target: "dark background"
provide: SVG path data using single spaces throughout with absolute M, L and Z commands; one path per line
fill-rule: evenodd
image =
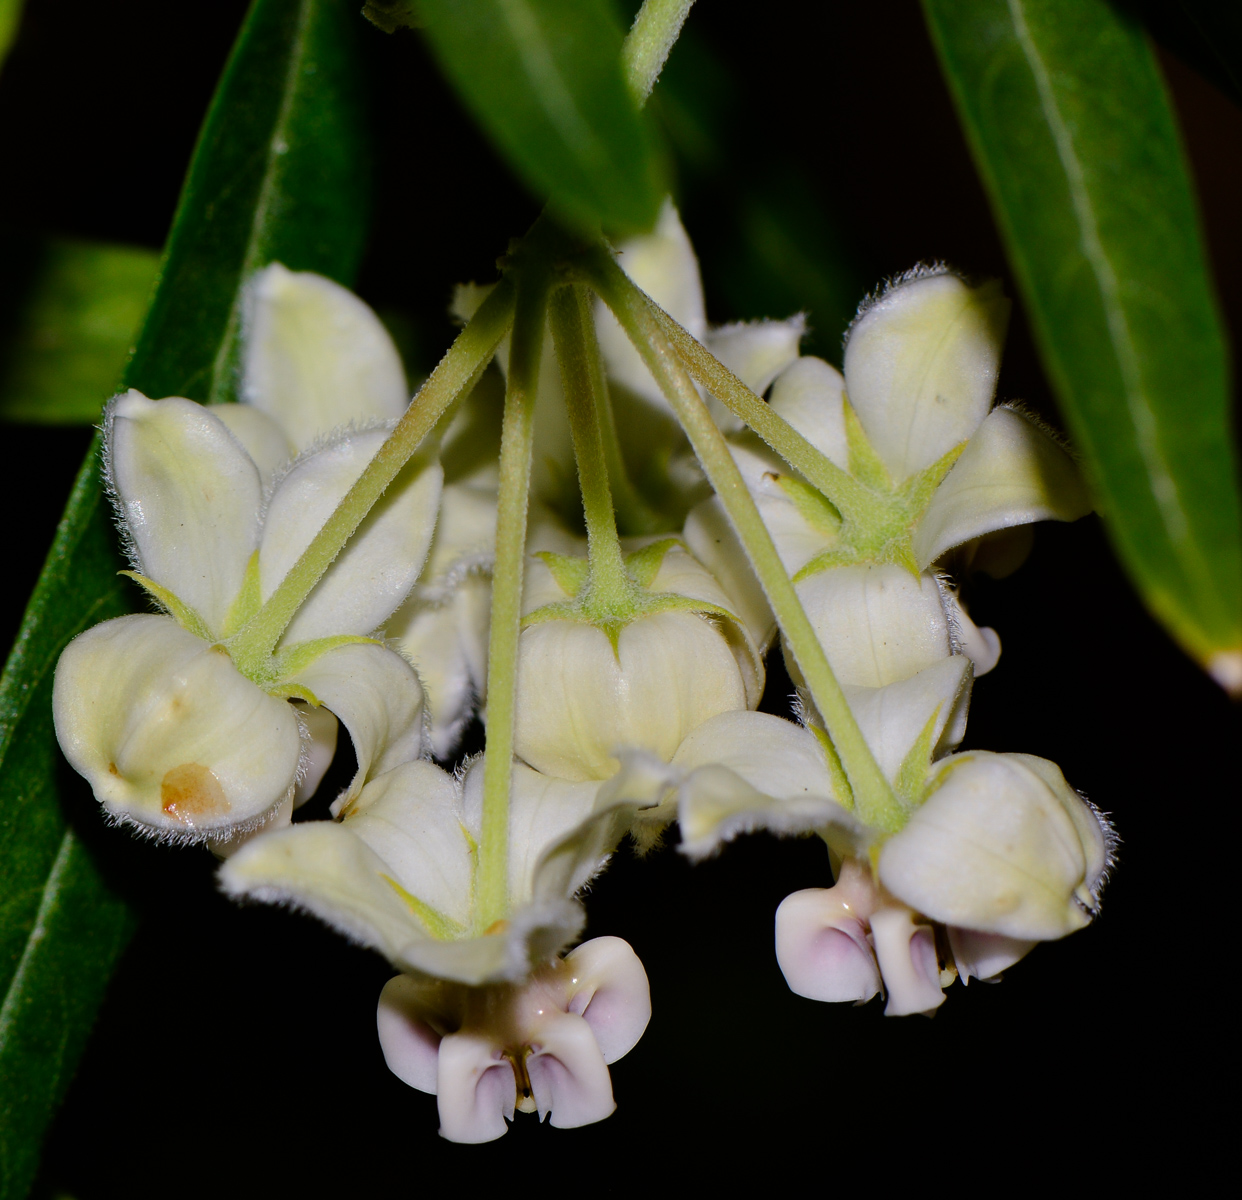
M 1234 901 L 1225 817 L 1237 803 L 1238 712 L 1146 616 L 1123 579 L 1094 517 L 1072 526 L 1042 526 L 1031 561 L 1014 577 L 969 593 L 976 621 L 997 626 L 1006 648 L 998 670 L 978 682 L 966 746 L 1046 755 L 1115 820 L 1123 839 L 1120 867 L 1096 927 L 1036 950 L 998 986 L 953 987 L 935 1019 L 885 1020 L 878 1001 L 863 1009 L 817 1004 L 789 994 L 772 955 L 772 912 L 787 892 L 830 882 L 820 843 L 749 838 L 693 871 L 670 847 L 639 863 L 624 849 L 590 894 L 588 935 L 616 934 L 632 942 L 651 976 L 655 1015 L 641 1044 L 612 1070 L 619 1111 L 598 1127 L 560 1132 L 521 1117 L 501 1142 L 471 1149 L 437 1139 L 435 1102 L 387 1074 L 374 1034 L 374 1002 L 391 968 L 307 919 L 263 908 L 236 908 L 214 892 L 209 855 L 156 848 L 101 825 L 81 781 L 64 770 L 72 817 L 143 917 L 46 1150 L 40 1197 L 364 1195 L 458 1185 L 624 1194 L 657 1179 L 709 1181 L 759 1159 L 777 1187 L 807 1163 L 825 1190 L 843 1180 L 881 1189 L 907 1175 L 934 1190 L 995 1187 L 1017 1179 L 1092 1190 L 1128 1167 L 1194 1179 L 1213 1151 L 1226 1098 Z M 915 3 L 824 5 L 778 0 L 757 7 L 703 0 L 670 64 L 663 107 L 685 221 L 704 262 L 710 316 L 718 321 L 812 308 L 815 351 L 834 357 L 849 304 L 885 275 L 939 257 L 976 277 L 999 275 L 1016 292 Z M 193 22 L 155 1 L 29 0 L 20 42 L 0 77 L 0 231 L 32 238 L 42 231 L 161 245 L 202 116 L 245 7 L 239 0 L 195 6 Z M 453 334 L 443 310 L 456 280 L 492 278 L 495 258 L 538 210 L 464 119 L 415 37 L 365 28 L 379 137 L 377 211 L 359 292 L 400 321 L 413 368 L 427 368 Z M 1242 314 L 1242 113 L 1183 61 L 1161 54 L 1202 195 L 1208 244 L 1236 345 Z M 0 639 L 11 640 L 90 431 L 0 427 L 10 466 L 9 538 Z M 1057 418 L 1019 305 L 999 391 Z M 764 242 L 765 214 L 777 212 L 798 235 L 790 247 Z M 789 685 L 774 668 L 768 698 L 777 709 Z

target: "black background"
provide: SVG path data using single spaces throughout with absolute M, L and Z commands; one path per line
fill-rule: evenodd
M 787 992 L 772 953 L 772 912 L 787 892 L 829 882 L 819 843 L 751 838 L 693 870 L 670 847 L 641 862 L 623 850 L 589 895 L 589 935 L 616 934 L 632 942 L 651 976 L 655 1014 L 643 1042 L 612 1070 L 619 1112 L 598 1127 L 560 1132 L 521 1117 L 501 1142 L 471 1149 L 437 1139 L 435 1102 L 387 1074 L 374 1036 L 374 1001 L 391 968 L 303 917 L 231 904 L 215 893 L 205 852 L 160 850 L 100 825 L 88 793 L 66 767 L 63 783 L 73 819 L 143 916 L 47 1147 L 38 1196 L 363 1195 L 461 1186 L 619 1195 L 658 1181 L 712 1183 L 758 1165 L 769 1187 L 802 1184 L 794 1169 L 810 1167 L 814 1187 L 915 1185 L 960 1191 L 1026 1182 L 1092 1191 L 1134 1168 L 1192 1183 L 1214 1153 L 1229 1095 L 1235 927 L 1229 822 L 1238 797 L 1239 714 L 1147 617 L 1123 579 L 1094 517 L 1072 526 L 1042 526 L 1031 561 L 1011 580 L 977 586 L 970 596 L 976 621 L 997 626 L 1005 646 L 999 669 L 978 682 L 966 746 L 1045 755 L 1115 819 L 1125 844 L 1099 924 L 1063 942 L 1039 947 L 998 986 L 954 986 L 934 1019 L 884 1020 L 879 1002 L 862 1009 L 815 1004 Z M 915 4 L 824 5 L 778 0 L 756 7 L 706 0 L 691 15 L 694 34 L 729 66 L 728 179 L 755 179 L 797 161 L 867 284 L 922 259 L 942 258 L 975 276 L 1010 275 Z M 0 78 L 0 228 L 23 236 L 45 231 L 161 245 L 202 115 L 245 7 L 236 0 L 194 6 L 192 21 L 167 3 L 29 0 L 21 40 Z M 471 129 L 414 36 L 366 30 L 380 147 L 378 207 L 359 290 L 372 303 L 406 313 L 416 362 L 431 363 L 453 333 L 443 311 L 455 280 L 491 277 L 493 261 L 538 209 Z M 1209 249 L 1237 344 L 1242 270 L 1242 113 L 1180 61 L 1163 56 L 1203 199 Z M 12 638 L 89 432 L 2 427 L 11 497 L 1 637 Z M 682 174 L 683 217 L 703 257 L 711 317 L 742 318 L 726 275 L 732 227 L 727 179 Z M 999 389 L 1057 419 L 1019 305 Z M 773 669 L 767 705 L 778 709 L 789 684 Z

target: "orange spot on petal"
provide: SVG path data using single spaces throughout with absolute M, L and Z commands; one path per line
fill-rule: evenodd
M 161 783 L 161 796 L 163 812 L 192 827 L 196 820 L 221 816 L 229 811 L 230 807 L 219 780 L 209 768 L 196 763 L 178 765 L 166 773 Z

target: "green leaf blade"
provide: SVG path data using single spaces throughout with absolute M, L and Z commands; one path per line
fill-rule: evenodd
M 987 0 L 967 6 L 950 0 L 924 0 L 928 21 L 1035 327 L 1045 364 L 1119 556 L 1148 606 L 1188 652 L 1209 667 L 1242 651 L 1242 520 L 1230 431 L 1228 359 L 1201 245 L 1196 205 L 1173 117 L 1154 58 L 1142 34 L 1102 0 Z
M 360 149 L 364 143 L 351 38 L 356 14 L 348 0 L 255 0 L 211 106 L 164 255 L 159 283 L 124 381 L 156 397 L 181 393 L 197 399 L 232 399 L 243 287 L 251 272 L 276 258 L 295 269 L 315 269 L 349 283 L 360 256 L 368 196 Z M 56 777 L 69 778 L 59 757 L 52 721 L 51 692 L 56 660 L 71 638 L 99 621 L 134 610 L 138 597 L 116 573 L 123 566 L 99 481 L 97 437 L 80 472 L 0 683 L 0 1145 L 0 1199 L 24 1197 L 35 1173 L 44 1129 L 65 1089 L 134 918 L 107 886 L 62 812 Z
M 113 392 L 120 379 L 148 305 L 158 268 L 159 255 L 143 248 L 58 238 L 49 239 L 8 353 L 0 389 L 0 420 L 41 424 L 84 424 L 98 421 L 106 398 Z
M 428 39 L 446 74 L 471 111 L 529 187 L 550 202 L 561 218 L 583 229 L 601 225 L 616 234 L 645 230 L 654 224 L 662 194 L 647 131 L 625 82 L 621 64 L 622 34 L 605 0 L 472 0 L 468 5 L 451 0 L 423 0 L 419 7 Z

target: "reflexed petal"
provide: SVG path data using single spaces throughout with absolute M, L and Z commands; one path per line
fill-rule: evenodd
M 377 1027 L 380 1044 L 388 1068 L 407 1085 L 429 1094 L 437 1094 L 438 1058 L 441 1036 L 425 1021 L 419 1004 L 423 991 L 410 976 L 400 975 L 389 980 L 381 992 L 377 1013 Z
M 431 940 L 427 930 L 395 888 L 384 879 L 392 876 L 388 864 L 346 826 L 332 821 L 309 821 L 251 840 L 222 864 L 218 876 L 222 890 L 232 897 L 293 906 L 313 914 L 355 942 L 380 951 L 402 970 L 417 970 L 420 965 L 415 956 L 423 943 Z
M 347 727 L 359 765 L 347 791 L 333 803 L 336 813 L 358 793 L 366 781 L 421 755 L 423 739 L 423 692 L 414 669 L 396 653 L 379 645 L 354 643 L 329 650 L 296 675 L 294 682 L 304 686 Z
M 263 486 L 267 487 L 295 456 L 296 451 L 279 425 L 268 415 L 248 404 L 223 403 L 209 406 L 207 410 L 221 421 L 258 467 Z
M 377 315 L 353 293 L 324 277 L 308 272 L 291 272 L 276 262 L 255 275 L 247 288 L 243 395 L 246 401 L 275 419 L 298 450 L 306 449 L 318 436 L 344 424 L 392 420 L 403 413 L 410 399 L 399 354 Z
M 955 648 L 972 661 L 976 678 L 988 673 L 997 665 L 1002 649 L 1000 638 L 993 628 L 976 626 L 955 594 L 948 587 L 942 587 L 942 602 L 949 620 Z
M 416 456 L 399 475 L 319 582 L 284 633 L 281 645 L 346 634 L 366 635 L 377 629 L 408 595 L 425 560 L 435 524 L 442 474 L 439 464 Z M 385 431 L 374 430 L 359 434 L 348 434 L 301 459 L 280 481 L 268 504 L 260 550 L 262 599 L 266 601 L 316 535 L 385 440 Z
M 671 199 L 666 201 L 653 232 L 624 242 L 619 248 L 618 263 L 632 280 L 696 339 L 703 341 L 706 334 L 706 315 L 697 259 Z M 609 379 L 661 408 L 667 408 L 666 400 L 624 331 L 608 309 L 600 302 L 596 307 L 597 332 Z
M 308 705 L 299 705 L 297 710 L 305 729 L 308 741 L 304 749 L 302 775 L 298 783 L 294 798 L 294 807 L 299 807 L 313 797 L 335 754 L 338 739 L 339 725 L 335 715 L 323 707 L 313 708 Z
M 932 721 L 928 761 L 955 748 L 964 735 L 972 681 L 971 661 L 965 655 L 954 655 L 924 669 L 910 678 L 878 688 L 862 688 L 846 685 L 844 691 L 861 730 L 886 777 L 893 779 L 915 743 Z
M 515 910 L 540 895 L 572 896 L 599 868 L 616 843 L 596 847 L 591 839 L 574 848 L 574 863 L 565 863 L 566 874 L 553 888 L 536 888 L 537 873 L 545 854 L 575 832 L 594 813 L 598 782 L 573 783 L 543 775 L 518 762 L 513 767 L 509 824 L 509 896 Z M 484 768 L 485 758 L 480 755 L 471 766 L 463 785 L 463 821 L 477 839 L 481 834 Z
M 738 616 L 744 624 L 759 654 L 766 652 L 776 632 L 775 617 L 757 578 L 718 498 L 713 496 L 697 505 L 686 518 L 683 535 L 693 554 L 715 577 L 727 597 L 726 608 Z M 768 514 L 761 503 L 761 512 L 767 524 Z M 806 557 L 818 552 L 823 546 L 817 545 Z M 792 508 L 786 499 L 782 507 Z
M 470 843 L 463 831 L 460 787 L 453 777 L 429 762 L 407 762 L 371 780 L 342 821 L 342 827 L 365 842 L 385 864 L 387 875 L 418 900 L 429 905 L 464 929 L 470 920 L 473 861 Z
M 951 949 L 959 975 L 965 985 L 971 977 L 985 980 L 993 978 L 1023 958 L 1038 942 L 949 926 L 947 931 Z
M 448 599 L 438 604 L 418 600 L 418 590 L 387 624 L 388 633 L 415 667 L 425 691 L 429 715 L 428 742 L 433 755 L 443 760 L 451 753 L 477 702 L 484 697 L 491 594 L 490 576 L 473 573 L 465 578 Z
M 825 1002 L 865 1002 L 879 992 L 881 985 L 879 970 L 867 936 L 866 922 L 870 906 L 854 897 L 847 886 L 840 884 L 830 889 L 809 889 L 787 896 L 776 912 L 776 957 L 788 985 L 795 994 Z
M 918 577 L 897 565 L 863 565 L 824 570 L 797 583 L 797 591 L 840 683 L 876 687 L 906 679 L 950 654 L 949 630 L 936 581 L 928 572 Z M 788 653 L 785 662 L 796 672 Z
M 141 571 L 195 610 L 214 632 L 221 632 L 230 606 L 240 590 L 251 555 L 258 544 L 262 488 L 258 468 L 211 409 L 180 398 L 152 401 L 132 390 L 112 400 L 105 416 L 107 468 L 125 530 Z
M 911 279 L 887 290 L 852 326 L 845 349 L 844 372 L 848 395 L 871 442 L 897 483 L 933 463 L 956 445 L 972 436 L 991 408 L 1010 305 L 994 282 L 972 289 L 954 275 L 942 273 Z
M 608 1069 L 591 1027 L 583 1017 L 570 1013 L 561 1013 L 546 1019 L 533 1041 L 525 1063 L 541 1121 L 550 1116 L 550 1125 L 560 1128 L 574 1128 L 596 1122 L 609 1116 L 616 1108 Z
M 786 320 L 763 320 L 734 323 L 708 330 L 704 343 L 711 353 L 753 392 L 761 396 L 777 377 L 798 358 L 798 348 L 806 329 L 806 319 L 802 313 Z
M 516 1101 L 516 1081 L 511 1064 L 502 1054 L 502 1049 L 487 1036 L 464 1031 L 447 1036 L 440 1042 L 437 1077 L 437 1093 L 441 1136 L 452 1142 L 474 1144 L 495 1140 L 507 1132 L 506 1119 L 512 1120 Z
M 651 591 L 672 593 L 708 603 L 730 612 L 730 596 L 717 579 L 696 559 L 679 544 L 672 547 L 664 554 L 659 567 L 649 586 Z M 753 639 L 745 622 L 716 616 L 716 629 L 728 642 L 735 658 L 745 686 L 748 707 L 756 707 L 762 696 L 765 678 L 761 652 Z
M 838 823 L 852 830 L 855 823 L 835 800 L 822 749 L 813 733 L 793 723 L 771 715 L 748 712 L 727 712 L 711 719 L 689 734 L 673 759 L 673 768 L 685 773 L 679 788 L 679 819 L 682 835 L 682 853 L 701 859 L 741 833 L 763 828 L 778 834 L 801 833 Z
M 605 633 L 589 625 L 566 621 L 552 621 L 528 627 L 521 635 L 514 751 L 540 772 L 576 782 L 608 778 L 618 769 L 617 751 L 624 748 L 646 749 L 667 762 L 690 731 L 718 712 L 747 707 L 744 683 L 728 643 L 709 622 L 691 613 L 667 612 L 633 621 L 620 632 L 616 652 Z
M 1091 511 L 1092 505 L 1080 472 L 1068 452 L 1028 416 L 1003 406 L 988 414 L 937 491 L 916 530 L 913 545 L 918 563 L 925 567 L 953 547 L 988 533 L 1041 520 L 1075 521 Z
M 1027 756 L 979 751 L 953 756 L 939 763 L 925 803 L 915 811 L 905 828 L 886 842 L 878 864 L 883 884 L 896 896 L 933 919 L 948 924 L 1017 938 L 1042 940 L 1058 938 L 1088 924 L 1098 901 L 1097 893 L 1107 861 L 1107 844 L 1097 816 L 1069 787 L 1053 764 Z
M 609 936 L 591 939 L 566 956 L 565 963 L 570 972 L 567 996 L 570 1012 L 581 1015 L 590 1027 L 605 1063 L 611 1063 L 626 1055 L 641 1038 L 651 1016 L 650 988 L 645 969 L 629 944 L 619 938 Z
M 930 925 L 915 922 L 914 912 L 902 905 L 888 905 L 873 913 L 870 921 L 875 950 L 888 999 L 885 1016 L 899 1016 L 931 1012 L 944 1001 L 933 931 Z
M 226 654 L 181 629 L 170 617 L 134 615 L 103 622 L 75 638 L 61 655 L 56 670 L 53 707 L 57 736 L 66 758 L 90 783 L 98 799 L 114 818 L 176 840 L 200 840 L 258 826 L 294 789 L 301 751 L 301 737 L 294 711 L 286 701 L 270 697 L 241 675 Z
M 791 425 L 817 449 L 842 469 L 848 469 L 849 457 L 845 429 L 843 400 L 844 380 L 836 369 L 822 359 L 808 356 L 799 358 L 778 376 L 773 385 L 770 400 L 771 408 Z

